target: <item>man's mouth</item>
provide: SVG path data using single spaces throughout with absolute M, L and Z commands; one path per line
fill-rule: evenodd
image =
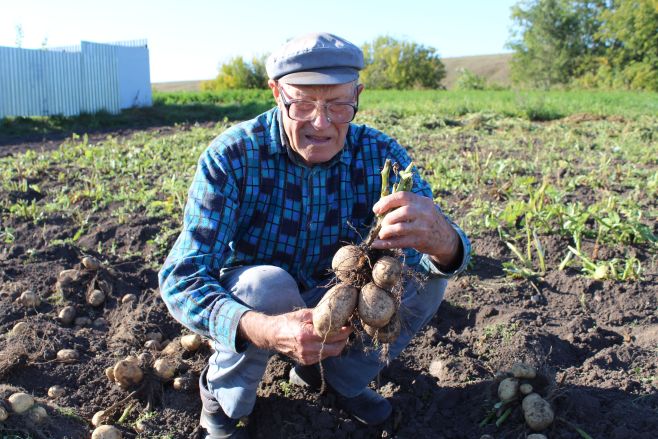
M 329 142 L 332 138 L 329 136 L 308 135 L 307 136 L 306 134 L 306 138 L 307 138 L 309 142 L 316 144 Z

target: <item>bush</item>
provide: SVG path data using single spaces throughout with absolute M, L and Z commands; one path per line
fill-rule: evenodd
M 476 74 L 470 70 L 462 67 L 459 71 L 459 76 L 455 83 L 455 89 L 460 90 L 484 90 L 488 88 L 486 79 L 482 76 Z

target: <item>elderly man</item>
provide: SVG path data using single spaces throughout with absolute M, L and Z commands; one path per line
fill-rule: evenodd
M 437 311 L 446 287 L 446 278 L 465 269 L 471 249 L 465 234 L 433 203 L 430 185 L 415 176 L 413 191 L 392 194 L 379 200 L 381 183 L 380 171 L 387 158 L 405 168 L 412 161 L 398 142 L 370 127 L 352 124 L 364 86 L 358 84 L 358 71 L 364 66 L 361 49 L 335 35 L 320 33 L 293 38 L 268 58 L 267 69 L 276 106 L 272 110 L 230 129 L 216 137 L 201 156 L 187 202 L 182 231 L 160 273 L 160 291 L 172 315 L 189 329 L 212 339 L 215 351 L 200 379 L 202 407 L 201 424 L 209 438 L 247 437 L 237 420 L 253 411 L 257 389 L 270 355 L 276 351 L 297 362 L 290 374 L 291 383 L 317 388 L 319 379 L 318 361 L 322 361 L 324 377 L 339 406 L 356 419 L 371 426 L 384 422 L 392 412 L 391 403 L 368 386 L 383 367 L 378 352 L 355 342 L 345 347 L 353 328 L 347 327 L 325 341 L 313 331 L 311 309 L 327 290 L 333 253 L 346 242 L 359 242 L 373 222 L 375 214 L 387 213 L 373 248 L 405 250 L 405 263 L 427 278 L 425 282 L 408 281 L 401 302 L 407 311 L 401 335 L 388 347 L 391 358 L 397 356 Z

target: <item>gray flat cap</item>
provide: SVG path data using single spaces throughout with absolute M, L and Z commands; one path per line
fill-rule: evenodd
M 300 85 L 319 85 L 342 84 L 358 79 L 358 71 L 362 69 L 364 65 L 363 53 L 359 47 L 337 36 L 327 33 L 311 33 L 291 39 L 269 56 L 266 63 L 266 70 L 270 78 L 286 83 Z

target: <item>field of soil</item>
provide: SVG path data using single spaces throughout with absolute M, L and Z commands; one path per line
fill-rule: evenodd
M 474 259 L 466 273 L 452 280 L 438 314 L 400 357 L 391 361 L 372 386 L 392 401 L 395 414 L 380 427 L 364 427 L 337 408 L 332 394 L 318 395 L 288 384 L 287 377 L 293 362 L 274 354 L 263 379 L 254 413 L 244 421 L 252 438 L 523 438 L 530 434 L 518 405 L 498 427 L 494 422 L 482 423 L 497 401 L 496 390 L 504 371 L 517 361 L 529 363 L 541 372 L 533 385 L 554 406 L 555 422 L 543 433 L 550 439 L 583 438 L 652 439 L 658 436 L 658 272 L 655 249 L 648 244 L 600 244 L 588 236 L 582 240 L 582 252 L 596 253 L 601 260 L 632 254 L 642 263 L 641 278 L 623 282 L 611 279 L 595 280 L 574 267 L 549 270 L 541 276 L 511 277 L 502 264 L 513 257 L 497 231 L 483 229 L 473 234 Z M 17 391 L 29 393 L 46 409 L 49 418 L 35 425 L 28 416 L 12 414 L 0 426 L 2 438 L 88 438 L 93 428 L 90 421 L 95 412 L 103 409 L 127 438 L 196 438 L 200 403 L 194 383 L 210 352 L 206 344 L 193 353 L 176 346 L 177 337 L 189 333 L 171 318 L 158 294 L 157 269 L 177 235 L 160 233 L 167 225 L 175 231 L 179 216 L 166 221 L 143 210 L 116 217 L 117 202 L 104 205 L 92 197 L 70 199 L 71 210 L 85 215 L 83 228 L 75 214 L 52 211 L 37 220 L 2 207 L 0 258 L 0 395 L 4 398 Z M 26 185 L 3 186 L 0 197 L 20 206 L 43 205 L 65 186 L 84 180 L 85 171 L 53 162 L 29 177 Z M 125 390 L 107 379 L 104 370 L 129 354 L 137 355 L 151 352 L 141 357 L 145 370 L 158 357 L 167 356 L 177 361 L 177 375 L 186 378 L 180 391 L 148 372 L 142 384 Z M 543 234 L 541 238 L 549 267 L 558 266 L 570 241 L 562 235 Z M 499 128 L 486 121 L 476 127 L 480 135 L 456 134 L 459 142 L 487 157 L 486 135 Z M 471 201 L 445 189 L 438 194 L 457 221 L 467 214 Z M 144 346 L 155 332 L 171 342 L 166 354 Z M 168 129 L 149 132 L 154 142 L 190 131 L 192 127 L 178 127 L 179 134 Z M 5 158 L 17 157 L 23 150 L 40 148 L 35 143 L 15 141 Z M 64 324 L 57 317 L 62 307 L 74 306 L 78 322 Z M 570 200 L 591 203 L 592 190 L 580 187 L 572 191 Z M 86 296 L 98 288 L 107 297 L 101 306 L 88 305 Z M 57 360 L 58 350 L 75 349 L 80 357 L 71 363 Z M 39 305 L 26 306 L 19 297 L 29 289 L 41 298 Z M 533 126 L 525 142 L 533 148 L 532 135 L 566 121 Z M 98 270 L 84 268 L 80 260 L 89 254 L 102 262 Z M 429 173 L 430 152 L 419 149 L 417 153 Z M 49 387 L 63 386 L 62 396 L 49 397 Z M 645 221 L 653 234 L 658 234 L 656 222 Z M 122 143 L 120 132 L 109 143 Z M 655 212 L 656 200 L 644 202 Z M 59 273 L 70 269 L 66 283 Z M 656 167 L 655 158 L 642 166 Z M 28 325 L 13 330 L 20 321 Z

